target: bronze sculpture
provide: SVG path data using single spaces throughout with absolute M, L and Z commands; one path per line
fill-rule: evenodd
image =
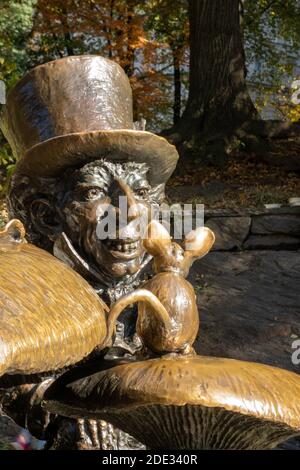
M 178 155 L 175 148 L 164 139 L 148 132 L 135 130 L 132 113 L 132 94 L 128 79 L 123 71 L 116 63 L 98 56 L 69 57 L 36 67 L 17 83 L 7 96 L 7 103 L 0 118 L 0 125 L 12 148 L 17 160 L 16 170 L 12 179 L 7 201 L 10 217 L 19 218 L 25 226 L 28 240 L 34 244 L 49 251 L 69 265 L 88 281 L 105 302 L 112 303 L 123 294 L 129 292 L 139 285 L 143 272 L 151 257 L 144 251 L 140 235 L 135 233 L 129 220 L 127 237 L 120 239 L 113 237 L 103 242 L 96 238 L 96 227 L 99 215 L 96 211 L 108 202 L 117 210 L 118 196 L 126 196 L 130 206 L 138 202 L 139 208 L 147 212 L 151 204 L 158 205 L 164 196 L 164 185 L 176 166 Z M 137 348 L 131 341 L 134 336 L 136 315 L 134 311 L 130 310 L 120 316 L 116 341 L 118 354 L 125 354 Z
M 88 355 L 98 346 L 102 344 L 106 335 L 106 313 L 109 309 L 88 284 L 70 268 L 45 251 L 25 242 L 25 229 L 19 221 L 11 220 L 0 234 L 0 256 L 1 274 L 0 297 L 0 329 L 1 333 L 0 374 L 33 374 L 62 369 L 81 360 Z
M 16 172 L 12 180 L 8 201 L 10 215 L 19 219 L 24 223 L 29 241 L 56 254 L 91 282 L 102 294 L 115 300 L 116 292 L 131 289 L 146 261 L 139 238 L 137 253 L 125 259 L 123 248 L 124 239 L 113 239 L 113 245 L 110 249 L 107 243 L 94 243 L 98 207 L 109 202 L 113 207 L 118 201 L 118 197 L 132 192 L 133 204 L 137 200 L 140 208 L 145 205 L 144 211 L 151 203 L 159 204 L 164 196 L 164 185 L 176 166 L 178 155 L 175 148 L 164 139 L 149 132 L 134 130 L 132 111 L 132 94 L 128 79 L 124 72 L 116 63 L 98 56 L 81 56 L 61 59 L 37 67 L 30 72 L 10 91 L 1 119 L 1 127 L 17 158 Z M 138 237 L 128 230 L 129 241 Z
M 300 410 L 299 406 L 300 386 L 300 377 L 294 373 L 266 365 L 229 359 L 198 356 L 171 355 L 156 359 L 124 363 L 101 371 L 99 366 L 93 370 L 84 369 L 72 376 L 63 376 L 47 390 L 45 406 L 50 410 L 66 416 L 105 419 L 134 436 L 152 449 L 226 449 L 237 450 L 270 449 L 293 436 L 300 435 Z
M 153 256 L 154 277 L 144 284 L 142 288 L 124 296 L 114 304 L 108 316 L 108 340 L 111 339 L 116 320 L 124 308 L 138 301 L 138 314 L 136 330 L 145 347 L 157 354 L 176 352 L 184 354 L 189 354 L 193 352 L 192 344 L 194 343 L 199 327 L 199 317 L 194 290 L 192 286 L 185 278 L 193 261 L 206 255 L 211 248 L 215 240 L 213 232 L 208 228 L 200 227 L 186 236 L 184 243 L 185 250 L 179 244 L 172 242 L 169 234 L 165 228 L 154 219 L 149 225 L 144 242 L 145 249 Z
M 42 419 L 44 425 L 51 423 L 51 413 L 56 413 L 79 420 L 89 418 L 90 425 L 96 426 L 97 420 L 105 419 L 134 436 L 149 448 L 206 449 L 268 449 L 293 436 L 300 434 L 299 407 L 300 379 L 297 374 L 265 365 L 220 358 L 197 357 L 190 349 L 167 355 L 168 350 L 162 351 L 164 355 L 155 359 L 136 358 L 111 361 L 98 361 L 84 364 L 62 375 L 57 379 L 49 379 L 36 388 L 29 385 L 17 386 L 15 405 L 19 402 L 18 394 L 27 394 L 33 406 L 33 416 L 38 416 L 37 420 L 41 425 L 41 402 L 46 410 Z M 35 315 L 34 304 L 24 312 L 21 307 L 25 304 L 20 290 L 10 311 L 6 301 L 1 308 L 2 330 L 7 339 L 3 349 L 9 352 L 10 340 L 13 353 L 15 345 L 21 344 L 20 352 L 14 355 L 12 363 L 10 354 L 2 356 L 2 373 L 8 371 L 13 374 L 19 372 L 45 371 L 53 365 L 57 368 L 59 360 L 66 363 L 71 351 L 81 342 L 86 346 L 94 325 L 91 320 L 82 335 L 82 324 L 61 314 L 66 313 L 66 306 L 61 305 L 59 326 L 70 325 L 70 337 L 64 335 L 58 339 L 62 354 L 59 358 L 55 334 L 55 310 L 52 318 Z M 32 253 L 43 258 L 43 251 L 23 243 L 24 229 L 18 221 L 12 221 L 0 235 L 0 256 L 11 258 L 24 250 L 30 264 Z M 152 221 L 149 228 L 150 236 L 146 244 L 152 248 L 171 242 L 166 237 L 164 229 Z M 8 335 L 14 325 L 13 317 L 22 324 L 24 331 L 33 326 L 32 319 L 36 317 L 40 334 L 39 345 L 31 331 L 24 339 L 20 330 Z M 96 299 L 96 322 L 101 318 L 100 327 L 101 348 L 106 346 L 103 312 L 105 305 Z M 200 248 L 202 255 L 212 245 L 211 231 L 205 231 L 200 236 Z M 42 291 L 44 301 L 53 286 L 51 269 L 48 283 L 44 285 L 38 277 L 34 285 Z M 193 237 L 189 237 L 190 249 L 199 250 L 199 230 Z M 40 267 L 39 276 L 46 273 L 43 261 L 34 260 L 34 268 Z M 46 255 L 48 267 L 63 266 L 49 255 Z M 7 279 L 1 292 L 3 300 L 11 287 Z M 155 334 L 164 341 L 166 333 L 156 325 Z M 155 319 L 150 310 L 145 314 L 150 325 Z M 63 298 L 54 282 L 54 299 L 57 292 L 59 299 Z M 65 267 L 69 277 L 77 279 L 77 275 Z M 53 348 L 54 353 L 47 362 L 45 355 Z M 174 297 L 176 305 L 181 294 L 179 290 Z M 39 304 L 49 314 L 49 305 Z M 65 295 L 72 291 L 72 285 L 65 289 Z M 191 325 L 192 335 L 197 331 L 196 325 Z M 147 292 L 147 283 L 144 289 L 140 289 L 142 296 Z M 165 292 L 168 298 L 169 285 L 164 285 Z M 30 271 L 25 265 L 25 273 L 31 275 Z M 176 253 L 180 247 L 174 243 Z M 18 305 L 19 297 L 22 301 L 18 310 Z M 180 339 L 181 333 L 179 328 L 177 334 Z M 36 355 L 36 344 L 40 348 Z M 81 335 L 78 342 L 76 333 Z M 69 343 L 72 338 L 76 345 Z M 23 366 L 29 362 L 30 368 Z M 34 295 L 35 301 L 40 299 Z
M 156 236 L 144 241 L 132 223 L 162 200 L 166 181 L 175 167 L 178 156 L 176 150 L 163 139 L 145 131 L 133 130 L 131 90 L 124 72 L 115 64 L 96 55 L 61 59 L 38 67 L 25 76 L 10 93 L 1 120 L 1 126 L 18 160 L 8 199 L 10 215 L 21 219 L 26 228 L 29 241 L 53 253 L 85 278 L 109 305 L 115 303 L 111 310 L 107 338 L 105 322 L 101 321 L 91 342 L 87 341 L 97 315 L 102 319 L 106 306 L 91 293 L 87 294 L 95 310 L 79 348 L 73 356 L 67 334 L 60 338 L 62 349 L 55 342 L 55 331 L 61 332 L 54 316 L 59 314 L 59 306 L 53 315 L 54 325 L 49 332 L 45 315 L 34 317 L 45 333 L 41 334 L 40 351 L 35 358 L 29 346 L 38 344 L 29 337 L 20 355 L 16 354 L 12 362 L 4 356 L 2 371 L 22 375 L 5 375 L 0 379 L 1 401 L 4 408 L 15 420 L 28 427 L 39 437 L 46 438 L 62 447 L 61 437 L 71 435 L 70 428 L 76 424 L 54 414 L 76 418 L 80 438 L 98 446 L 98 431 L 107 425 L 98 419 L 106 419 L 151 447 L 204 448 L 270 448 L 282 440 L 300 432 L 299 407 L 300 386 L 298 375 L 265 366 L 217 358 L 205 358 L 193 355 L 192 343 L 197 333 L 199 323 L 193 288 L 184 281 L 191 259 L 208 251 L 213 243 L 213 233 L 203 229 L 187 240 L 191 256 L 185 256 L 184 250 L 170 240 L 159 226 L 149 225 L 157 230 Z M 138 318 L 138 330 L 148 349 L 141 350 L 139 342 L 135 343 L 136 313 L 131 309 L 124 312 L 113 347 L 105 358 L 103 349 L 109 341 L 116 317 L 130 300 L 143 301 L 143 294 L 167 310 L 169 324 L 162 328 L 150 309 L 142 307 L 143 313 Z M 103 208 L 110 204 L 118 219 L 120 214 L 117 204 L 119 196 L 126 196 L 128 203 L 128 222 L 116 238 L 109 235 L 105 240 L 98 238 L 97 225 L 105 216 Z M 2 235 L 2 255 L 8 258 L 14 250 L 34 255 L 36 249 L 23 244 L 24 231 L 19 222 L 12 222 Z M 156 276 L 131 295 L 131 291 L 140 286 L 143 270 L 153 255 Z M 70 323 L 70 332 L 76 346 L 83 332 L 74 315 Z M 21 357 L 33 358 L 35 376 L 29 376 Z M 0 310 L 5 327 L 9 331 L 12 321 L 6 310 L 7 300 Z M 80 361 L 86 357 L 86 361 L 61 375 L 61 366 Z M 15 337 L 7 335 L 6 346 L 19 342 L 20 332 Z M 48 341 L 53 346 L 54 356 L 44 359 Z M 42 292 L 48 292 L 45 283 L 30 283 L 33 290 L 43 285 Z M 167 341 L 168 325 L 174 327 L 171 342 Z M 290 393 L 286 401 L 286 385 L 293 388 L 294 398 Z M 47 257 L 44 253 L 36 265 L 41 267 Z M 31 315 L 24 315 L 25 326 L 30 324 Z M 198 236 L 205 233 L 200 251 Z M 64 297 L 58 287 L 52 295 Z M 21 311 L 13 307 L 14 314 L 19 315 Z M 89 427 L 90 436 L 86 436 L 85 427 Z M 180 310 L 181 298 L 186 302 Z M 148 359 L 149 351 L 156 359 Z M 69 305 L 62 305 L 66 314 Z M 177 292 L 178 283 L 184 287 Z M 47 301 L 43 306 L 47 313 Z
M 180 289 L 173 289 L 170 282 L 160 282 L 156 297 L 152 292 L 151 281 L 142 288 L 120 299 L 110 311 L 108 322 L 130 298 L 143 303 L 150 300 L 151 309 L 139 311 L 139 320 L 147 326 L 138 330 L 146 344 L 157 356 L 153 359 L 142 357 L 118 361 L 105 367 L 98 364 L 91 367 L 75 369 L 63 375 L 45 391 L 44 405 L 47 410 L 74 418 L 104 419 L 132 435 L 152 449 L 271 449 L 293 436 L 300 435 L 300 377 L 294 373 L 266 365 L 228 359 L 198 356 L 189 348 L 171 350 L 168 327 L 173 328 L 171 345 L 180 344 L 185 321 L 184 316 L 176 320 L 180 325 L 160 325 L 154 312 L 158 308 L 162 318 L 161 307 L 166 309 L 166 318 L 172 319 L 168 309 L 185 302 Z M 166 270 L 178 263 L 174 273 L 178 277 L 178 269 L 184 262 L 175 257 L 181 252 L 177 243 L 172 245 L 163 228 L 155 222 L 150 223 L 150 237 L 143 243 L 153 252 L 157 248 L 155 263 L 160 270 L 162 263 Z M 209 250 L 214 239 L 209 230 L 202 229 L 191 238 L 189 248 L 203 254 Z M 188 321 L 192 336 L 198 332 L 198 325 Z M 192 304 L 188 303 L 188 310 L 192 310 Z M 168 252 L 168 244 L 173 250 Z M 148 288 L 152 296 L 147 296 Z M 159 349 L 156 344 L 165 346 Z

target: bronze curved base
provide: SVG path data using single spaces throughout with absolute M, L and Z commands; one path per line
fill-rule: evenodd
M 46 390 L 44 405 L 47 410 L 66 416 L 76 418 L 104 419 L 136 438 L 149 448 L 184 449 L 270 449 L 293 436 L 300 434 L 300 378 L 297 374 L 265 365 L 228 359 L 191 356 L 170 355 L 160 358 L 122 364 L 83 376 L 78 379 L 62 377 Z

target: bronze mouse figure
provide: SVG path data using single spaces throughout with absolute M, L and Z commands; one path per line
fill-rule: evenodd
M 143 287 L 119 299 L 112 307 L 108 316 L 108 330 L 107 341 L 111 343 L 116 321 L 121 312 L 129 305 L 138 302 L 138 316 L 136 330 L 146 348 L 157 354 L 178 352 L 184 354 L 189 354 L 194 352 L 192 345 L 196 337 L 199 327 L 199 317 L 194 289 L 192 285 L 185 279 L 194 260 L 205 256 L 211 248 L 215 240 L 215 236 L 209 228 L 201 227 L 189 233 L 184 240 L 183 248 L 172 240 L 167 230 L 158 221 L 152 221 L 147 227 L 147 236 L 143 241 L 146 251 L 154 257 L 153 266 L 155 274 L 153 278 L 145 283 Z

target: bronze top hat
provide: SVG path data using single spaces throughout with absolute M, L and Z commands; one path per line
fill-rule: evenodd
M 177 149 L 163 138 L 149 132 L 133 130 L 132 93 L 129 81 L 123 69 L 114 62 L 99 56 L 86 55 L 69 57 L 57 60 L 38 66 L 25 75 L 8 94 L 6 105 L 0 118 L 1 129 L 10 144 L 17 159 L 17 171 L 26 174 L 42 176 L 55 176 L 68 167 L 75 166 L 104 157 L 112 161 L 124 162 L 128 161 L 143 162 L 149 165 L 149 179 L 152 185 L 166 182 L 174 170 L 178 159 Z

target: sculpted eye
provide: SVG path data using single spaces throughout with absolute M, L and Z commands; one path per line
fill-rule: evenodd
M 140 197 L 144 197 L 148 195 L 149 191 L 149 188 L 143 187 L 141 188 L 139 188 L 135 190 L 135 194 Z
M 96 199 L 102 196 L 103 196 L 104 193 L 102 189 L 98 188 L 91 188 L 85 192 L 85 197 L 87 200 L 91 200 Z

